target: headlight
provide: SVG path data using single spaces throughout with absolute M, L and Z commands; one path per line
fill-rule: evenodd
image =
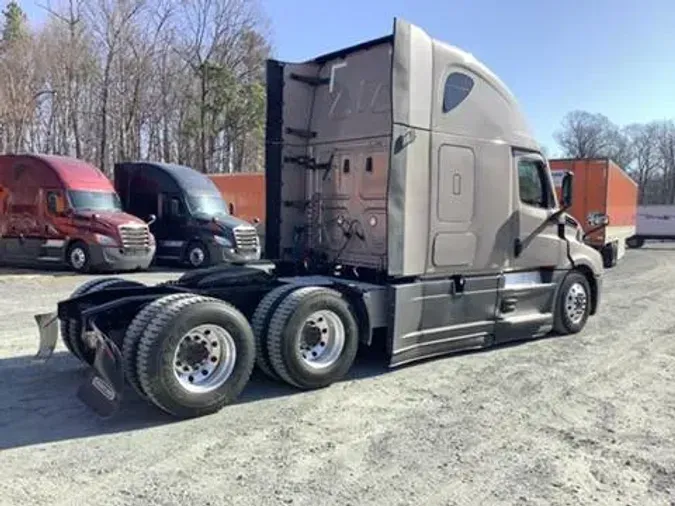
M 118 246 L 118 241 L 113 238 L 109 236 L 100 234 L 94 234 L 95 239 L 100 245 L 105 246 Z
M 228 247 L 232 247 L 233 246 L 231 241 L 226 238 L 222 236 L 216 235 L 214 235 L 214 239 L 216 243 L 222 246 Z

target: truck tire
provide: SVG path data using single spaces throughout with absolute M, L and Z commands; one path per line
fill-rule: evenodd
M 591 296 L 590 285 L 585 275 L 578 271 L 573 270 L 566 275 L 560 286 L 557 297 L 554 316 L 554 331 L 560 335 L 576 334 L 582 330 L 586 323 L 590 313 L 591 301 Z
M 200 241 L 191 241 L 188 245 L 185 251 L 185 262 L 192 268 L 198 269 L 200 268 L 207 267 L 210 263 L 209 252 L 205 245 Z
M 66 345 L 73 354 L 83 362 L 91 365 L 94 359 L 95 351 L 86 347 L 81 341 L 82 326 L 80 320 L 70 318 L 67 322 L 67 329 L 64 334 L 62 326 L 62 333 L 64 342 L 68 341 L 71 346 Z M 84 291 L 77 293 L 82 296 L 86 293 L 91 293 L 108 288 L 126 286 L 130 287 L 135 286 L 143 286 L 143 284 L 138 282 L 112 277 L 114 278 L 104 278 L 95 280 L 99 282 L 90 284 Z
M 634 236 L 627 239 L 626 242 L 627 247 L 631 248 L 632 249 L 637 248 L 641 248 L 644 244 L 644 239 L 640 237 Z
M 83 360 L 78 354 L 71 343 L 70 325 L 73 320 L 68 319 L 66 320 L 60 320 L 59 324 L 61 337 L 64 344 L 70 353 L 77 357 L 78 359 Z M 78 286 L 71 294 L 69 298 L 73 298 L 86 293 L 95 286 L 106 281 L 106 278 L 95 278 L 87 281 Z
M 90 267 L 90 255 L 88 246 L 82 241 L 76 240 L 69 247 L 66 254 L 66 261 L 69 267 L 74 271 L 80 273 L 85 273 L 89 271 Z
M 339 292 L 330 288 L 313 286 L 301 288 L 287 295 L 283 301 L 275 311 L 270 322 L 267 339 L 269 357 L 273 368 L 279 377 L 288 383 L 301 389 L 315 389 L 325 387 L 341 379 L 347 374 L 353 363 L 358 349 L 359 337 L 359 328 L 351 306 Z
M 151 302 L 143 307 L 134 317 L 131 321 L 125 332 L 122 345 L 123 366 L 125 378 L 137 394 L 142 398 L 147 398 L 139 379 L 137 371 L 137 358 L 138 344 L 144 331 L 148 325 L 157 315 L 161 311 L 170 304 L 176 301 L 195 296 L 191 293 L 178 293 L 164 296 Z
M 174 302 L 162 308 L 142 333 L 138 347 L 136 367 L 141 387 L 149 399 L 161 409 L 178 418 L 192 418 L 217 412 L 237 398 L 248 382 L 255 362 L 255 345 L 253 332 L 245 316 L 232 305 L 218 299 L 194 295 Z
M 286 295 L 298 288 L 298 285 L 281 285 L 265 295 L 256 308 L 252 320 L 252 328 L 255 336 L 256 352 L 256 364 L 259 370 L 271 379 L 280 380 L 279 376 L 275 373 L 269 358 L 267 342 L 267 336 L 269 324 L 274 312 Z

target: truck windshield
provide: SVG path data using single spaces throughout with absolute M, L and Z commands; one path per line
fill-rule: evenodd
M 226 214 L 228 213 L 226 201 L 219 195 L 210 195 L 206 194 L 202 195 L 196 195 L 194 194 L 187 197 L 189 207 L 193 213 L 202 213 L 211 216 L 221 214 Z
M 119 198 L 117 194 L 112 192 L 102 192 L 75 190 L 69 190 L 68 195 L 73 208 L 80 210 L 122 211 L 122 206 Z

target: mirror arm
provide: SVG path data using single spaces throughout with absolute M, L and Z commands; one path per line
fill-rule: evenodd
M 592 228 L 583 235 L 583 240 L 585 241 L 586 238 L 596 232 L 608 226 L 608 224 L 603 224 Z

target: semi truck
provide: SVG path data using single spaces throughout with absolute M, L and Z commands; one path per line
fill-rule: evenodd
M 670 241 L 675 240 L 675 205 L 643 205 L 637 207 L 637 224 L 635 234 L 630 237 L 626 240 L 626 245 L 630 248 L 641 248 L 647 240 Z
M 638 189 L 637 183 L 617 164 L 608 158 L 580 159 L 581 158 L 549 159 L 554 180 L 558 189 L 563 175 L 568 172 L 575 173 L 574 188 L 575 201 L 568 213 L 581 224 L 584 231 L 584 240 L 602 254 L 604 268 L 611 268 L 625 255 L 627 239 L 636 233 Z
M 147 269 L 152 261 L 157 246 L 146 222 L 123 211 L 119 197 L 108 178 L 97 168 L 81 160 L 62 156 L 30 154 L 14 155 L 0 155 L 0 261 L 5 264 L 23 266 L 67 266 L 75 272 L 142 270 Z
M 383 340 L 390 368 L 427 358 L 555 333 L 562 335 L 579 333 L 600 306 L 603 267 L 600 252 L 581 241 L 577 225 L 565 216 L 572 203 L 573 173 L 563 175 L 561 200 L 555 194 L 550 170 L 514 96 L 498 77 L 469 53 L 433 38 L 421 28 L 396 18 L 392 34 L 300 63 L 268 60 L 266 87 L 266 208 L 268 214 L 264 260 L 192 270 L 173 280 L 152 286 L 108 276 L 80 285 L 68 299 L 59 302 L 55 312 L 35 315 L 41 335 L 38 356 L 46 359 L 53 352 L 61 325 L 63 340 L 90 369 L 78 392 L 79 398 L 102 417 L 116 413 L 127 383 L 143 398 L 174 417 L 187 418 L 213 413 L 237 400 L 255 368 L 302 391 L 327 387 L 348 375 L 359 348 Z
M 125 210 L 139 217 L 153 216 L 150 228 L 156 239 L 157 249 L 155 257 L 158 262 L 177 261 L 192 268 L 199 268 L 224 262 L 258 260 L 261 256 L 261 246 L 256 228 L 249 223 L 232 215 L 228 209 L 228 204 L 209 177 L 187 166 L 147 161 L 116 163 L 114 167 L 114 183 Z

